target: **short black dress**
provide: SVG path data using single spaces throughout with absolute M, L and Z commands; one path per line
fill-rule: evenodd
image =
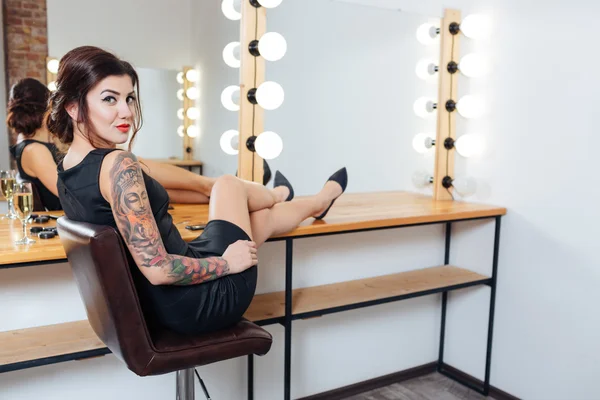
M 257 281 L 257 266 L 252 267 L 241 273 L 224 276 L 215 280 L 195 285 L 184 286 L 168 285 L 152 285 L 142 274 L 131 258 L 130 260 L 131 270 L 148 323 L 156 323 L 180 333 L 195 334 L 222 329 L 238 322 L 246 311 L 254 295 Z M 65 171 L 61 161 L 58 166 L 58 185 L 59 197 L 66 216 L 71 220 L 111 226 L 118 231 L 109 203 L 104 199 L 100 191 L 99 180 L 101 166 L 105 156 L 109 153 L 119 149 L 94 149 L 77 165 Z M 167 252 L 173 254 L 196 258 L 202 258 L 222 255 L 229 245 L 239 240 L 250 240 L 249 236 L 238 226 L 230 222 L 222 220 L 213 220 L 208 223 L 202 234 L 188 244 L 182 239 L 168 212 L 169 198 L 165 189 L 153 178 L 143 173 L 144 180 L 150 205 Z

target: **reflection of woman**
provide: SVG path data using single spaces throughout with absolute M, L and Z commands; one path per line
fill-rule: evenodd
M 47 103 L 50 92 L 44 84 L 32 78 L 25 78 L 16 83 L 11 89 L 9 98 L 7 124 L 16 136 L 16 144 L 10 148 L 11 153 L 15 160 L 21 179 L 32 182 L 33 189 L 37 193 L 35 210 L 60 210 L 61 208 L 57 193 L 56 185 L 57 175 L 56 168 L 60 155 L 59 149 L 52 141 L 45 122 Z
M 210 192 L 209 221 L 201 235 L 189 243 L 184 241 L 174 226 L 167 207 L 169 198 L 161 182 L 146 173 L 133 153 L 116 149 L 116 145 L 124 143 L 139 130 L 141 115 L 138 99 L 139 91 L 137 74 L 131 65 L 98 48 L 86 46 L 69 51 L 61 60 L 57 80 L 58 90 L 52 94 L 49 129 L 70 147 L 64 159 L 58 166 L 58 191 L 66 216 L 73 220 L 111 226 L 118 230 L 137 267 L 133 272 L 145 311 L 157 322 L 173 330 L 185 333 L 195 333 L 220 329 L 239 321 L 252 300 L 257 282 L 257 248 L 271 236 L 292 230 L 302 221 L 311 216 L 324 217 L 336 198 L 344 192 L 347 180 L 346 170 L 342 169 L 332 176 L 317 195 L 291 201 L 292 188 L 279 172 L 275 177 L 283 184 L 272 191 L 261 185 L 243 181 L 232 176 L 224 176 L 217 179 Z

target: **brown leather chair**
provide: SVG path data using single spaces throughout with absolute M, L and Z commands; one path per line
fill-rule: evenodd
M 132 274 L 140 271 L 130 268 L 133 262 L 118 232 L 111 227 L 70 221 L 65 216 L 57 220 L 58 231 L 69 261 L 92 328 L 98 336 L 116 356 L 124 362 L 130 370 L 140 376 L 163 374 L 176 371 L 177 400 L 194 400 L 194 367 L 247 355 L 264 355 L 269 351 L 273 337 L 266 331 L 245 319 L 225 330 L 194 336 L 185 336 L 148 323 L 139 300 Z

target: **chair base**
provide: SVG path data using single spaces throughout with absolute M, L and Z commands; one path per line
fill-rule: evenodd
M 176 400 L 195 400 L 194 373 L 194 368 L 182 370 L 176 372 Z

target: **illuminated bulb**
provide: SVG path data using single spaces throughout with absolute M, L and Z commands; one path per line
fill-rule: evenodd
M 282 3 L 282 0 L 258 0 L 258 3 L 262 6 L 266 8 L 274 8 L 278 6 Z
M 191 87 L 187 89 L 186 94 L 186 95 L 189 99 L 194 100 L 198 99 L 199 95 L 199 90 L 195 87 Z
M 258 43 L 258 49 L 260 54 L 265 60 L 270 61 L 277 61 L 281 59 L 285 54 L 287 50 L 287 43 L 284 37 L 280 34 L 276 32 L 268 32 L 263 35 L 260 39 Z
M 471 95 L 464 95 L 456 104 L 456 110 L 465 118 L 477 118 L 484 114 L 485 109 L 482 101 L 475 96 Z
M 434 115 L 434 111 L 437 105 L 429 98 L 425 97 L 421 97 L 415 101 L 413 105 L 413 109 L 416 115 L 423 118 L 428 118 Z
M 418 62 L 415 69 L 416 75 L 421 79 L 426 80 L 431 80 L 436 75 L 437 71 L 437 65 L 434 60 L 428 59 L 423 59 Z
M 427 23 L 419 26 L 416 32 L 417 40 L 421 43 L 425 45 L 429 45 L 435 43 L 439 38 L 438 28 L 431 24 Z
M 184 110 L 183 108 L 179 108 L 177 111 L 177 115 L 180 120 L 183 120 L 184 118 Z
M 179 89 L 177 92 L 177 98 L 181 101 L 185 100 L 184 99 L 184 91 L 183 89 Z
M 176 77 L 176 79 L 179 84 L 183 84 L 184 83 L 183 76 L 183 72 L 179 72 Z
M 476 181 L 472 178 L 457 178 L 452 181 L 452 185 L 458 194 L 464 197 L 471 196 L 476 192 L 477 186 Z
M 423 188 L 427 186 L 432 183 L 433 178 L 432 177 L 427 171 L 416 171 L 412 176 L 412 181 L 415 187 L 419 188 Z
M 465 134 L 459 138 L 454 142 L 454 146 L 457 152 L 462 156 L 466 158 L 478 155 L 483 152 L 483 141 L 479 135 Z
M 490 67 L 489 63 L 487 59 L 477 54 L 468 54 L 463 57 L 458 65 L 458 67 L 461 73 L 468 77 L 479 77 L 485 75 L 489 73 Z
M 193 125 L 192 125 L 188 127 L 186 132 L 189 137 L 192 138 L 196 138 L 199 134 L 199 129 L 197 126 Z
M 254 144 L 256 152 L 260 157 L 267 160 L 277 158 L 281 153 L 283 148 L 283 144 L 282 140 L 278 134 L 274 132 L 270 131 L 266 131 L 258 135 Z
M 489 37 L 491 33 L 491 20 L 487 16 L 476 14 L 466 16 L 460 24 L 460 31 L 467 37 L 474 39 L 483 39 Z
M 57 89 L 56 81 L 51 81 L 47 86 L 50 91 L 56 91 Z
M 240 57 L 240 42 L 232 42 L 227 44 L 224 49 L 222 54 L 224 62 L 229 66 L 233 68 L 239 68 L 241 64 Z
M 413 139 L 412 144 L 414 149 L 419 153 L 423 154 L 427 152 L 434 145 L 434 141 L 429 134 L 423 133 L 418 133 Z
M 226 154 L 231 155 L 237 155 L 239 152 L 237 148 L 233 145 L 232 141 L 237 138 L 239 142 L 239 132 L 236 130 L 228 130 L 221 135 L 220 142 L 220 147 Z
M 182 125 L 180 125 L 177 130 L 177 134 L 181 137 L 184 137 L 184 126 Z
M 225 88 L 221 95 L 221 100 L 222 104 L 227 110 L 234 111 L 238 111 L 240 108 L 239 104 L 240 90 L 239 86 L 232 85 Z
M 58 73 L 59 65 L 59 61 L 56 59 L 52 59 L 48 61 L 47 66 L 48 71 L 53 74 L 57 74 Z
M 188 118 L 192 120 L 196 120 L 199 118 L 200 114 L 200 112 L 198 108 L 196 107 L 191 107 L 187 110 L 186 114 Z
M 257 102 L 260 106 L 266 110 L 272 110 L 276 109 L 281 106 L 284 100 L 284 91 L 282 87 L 278 83 L 271 81 L 266 81 L 259 86 L 256 91 L 255 97 Z
M 199 78 L 199 73 L 198 71 L 194 69 L 191 69 L 186 72 L 186 79 L 189 81 L 193 83 L 197 82 Z
M 223 0 L 222 3 L 221 8 L 224 15 L 227 19 L 234 21 L 240 20 L 241 18 L 241 13 L 238 11 L 239 7 L 239 1 L 235 2 L 232 0 Z M 236 4 L 238 7 L 238 9 L 236 9 Z

